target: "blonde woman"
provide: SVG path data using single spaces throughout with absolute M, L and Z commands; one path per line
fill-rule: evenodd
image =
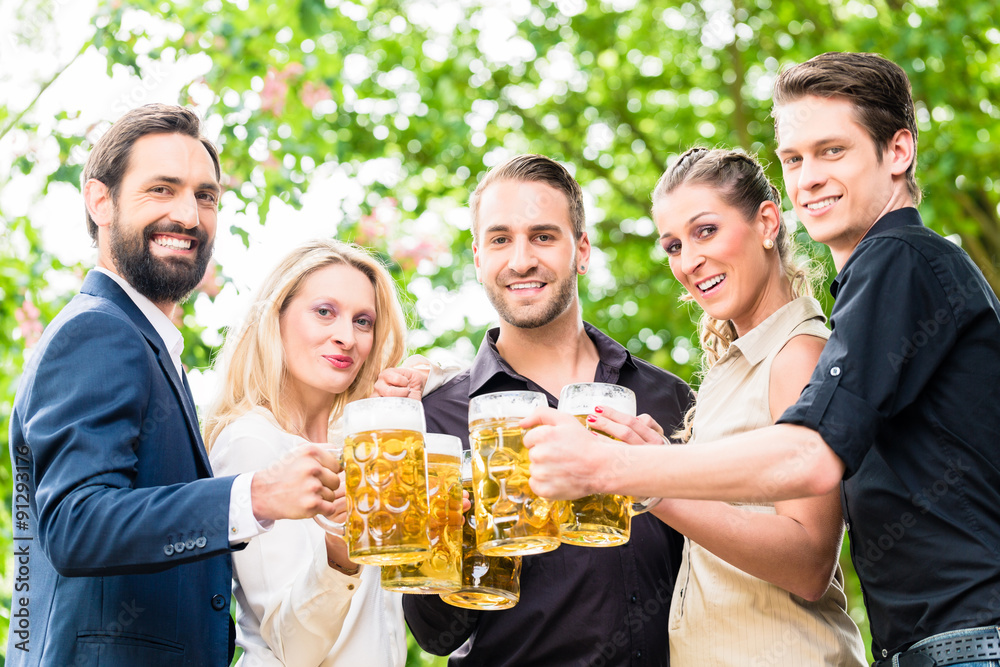
M 384 267 L 363 248 L 332 240 L 316 240 L 293 250 L 269 275 L 258 292 L 243 327 L 229 332 L 223 347 L 223 389 L 205 419 L 205 441 L 215 473 L 225 475 L 263 468 L 277 461 L 302 441 L 324 443 L 336 437 L 334 425 L 347 402 L 369 396 L 381 371 L 398 364 L 404 353 L 405 322 L 393 281 Z M 381 590 L 378 568 L 358 565 L 348 559 L 344 541 L 328 535 L 313 520 L 282 520 L 233 555 L 234 596 L 237 601 L 238 643 L 244 650 L 240 665 L 250 667 L 261 665 L 398 667 L 405 664 L 406 645 L 400 595 Z

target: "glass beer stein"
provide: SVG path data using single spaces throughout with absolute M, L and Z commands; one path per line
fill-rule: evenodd
M 429 501 L 427 530 L 430 547 L 429 555 L 419 563 L 381 567 L 381 584 L 384 589 L 406 593 L 440 593 L 455 590 L 461 586 L 462 538 L 462 495 L 461 466 L 462 444 L 460 439 L 450 435 L 430 433 L 425 436 L 425 449 L 427 461 L 427 492 Z
M 462 551 L 461 588 L 455 591 L 441 594 L 442 600 L 457 607 L 479 610 L 498 610 L 511 608 L 518 602 L 521 558 L 516 556 L 485 556 L 477 550 L 475 512 L 474 505 L 465 514 L 462 532 Z M 464 451 L 462 461 L 462 487 L 468 492 L 470 500 L 474 498 L 472 456 L 471 451 Z
M 523 444 L 524 429 L 519 426 L 519 421 L 538 408 L 548 406 L 545 396 L 539 392 L 515 391 L 488 394 L 472 397 L 469 408 L 470 442 L 473 458 L 473 477 L 478 551 L 487 556 L 521 556 L 546 552 L 558 548 L 560 517 L 566 506 L 565 501 L 553 501 L 538 497 L 529 487 L 529 455 Z
M 428 503 L 426 465 L 424 447 L 425 420 L 421 401 L 406 398 L 380 397 L 354 401 L 345 406 L 343 459 L 346 482 L 347 520 L 342 526 L 325 520 L 320 522 L 329 533 L 342 534 L 347 543 L 351 560 L 370 565 L 392 565 L 417 562 L 425 559 L 430 549 L 427 528 Z
M 570 507 L 566 520 L 561 526 L 561 540 L 568 544 L 603 547 L 624 544 L 629 540 L 631 517 L 649 509 L 656 499 L 648 499 L 634 503 L 632 497 L 614 494 L 594 494 L 570 502 Z M 633 416 L 637 415 L 635 394 L 630 389 L 618 385 L 593 382 L 566 385 L 561 392 L 558 409 L 574 416 L 591 431 L 586 419 L 599 404 Z M 607 436 L 613 437 L 605 433 L 595 431 Z

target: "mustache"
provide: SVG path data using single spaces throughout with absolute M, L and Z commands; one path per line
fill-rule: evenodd
M 499 284 L 506 285 L 512 282 L 517 281 L 535 280 L 539 282 L 550 283 L 555 281 L 555 276 L 549 272 L 534 268 L 523 274 L 510 269 L 506 269 L 498 274 L 497 281 Z

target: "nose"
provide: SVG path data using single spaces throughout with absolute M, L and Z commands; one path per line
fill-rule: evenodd
M 704 262 L 704 255 L 699 249 L 688 244 L 682 247 L 680 255 L 680 268 L 683 273 L 687 275 L 691 275 L 695 273 Z
M 330 336 L 332 341 L 337 345 L 345 350 L 349 350 L 355 345 L 355 330 L 352 318 L 342 316 L 337 318 L 331 327 Z
M 198 203 L 194 193 L 180 194 L 175 199 L 169 215 L 171 220 L 187 229 L 191 229 L 198 226 L 200 222 L 199 215 Z
M 812 160 L 807 157 L 802 159 L 801 165 L 798 170 L 798 178 L 797 182 L 799 190 L 808 191 L 814 189 L 822 185 L 825 181 L 825 176 L 817 160 Z
M 534 253 L 529 239 L 525 238 L 520 238 L 512 242 L 513 248 L 508 261 L 508 268 L 514 272 L 523 275 L 527 273 L 539 263 Z

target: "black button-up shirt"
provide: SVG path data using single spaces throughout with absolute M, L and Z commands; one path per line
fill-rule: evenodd
M 915 208 L 906 208 L 889 213 L 876 223 L 853 252 L 833 283 L 832 334 L 799 401 L 778 420 L 816 429 L 846 466 L 841 498 L 850 536 L 852 557 L 861 582 L 871 625 L 875 658 L 890 655 L 931 634 L 962 628 L 996 625 L 1000 617 L 1000 402 L 996 386 L 1000 378 L 1000 303 L 977 267 L 960 247 L 924 227 Z
M 682 551 L 683 537 L 651 515 L 643 514 L 633 518 L 630 541 L 625 546 L 606 548 L 582 547 L 563 544 L 554 551 L 522 558 L 519 604 L 509 610 L 481 612 L 461 609 L 444 603 L 438 596 L 405 595 L 403 603 L 406 620 L 417 642 L 428 652 L 445 655 L 459 649 L 449 660 L 450 665 L 528 666 L 553 667 L 668 665 L 667 629 L 669 605 Z M 487 333 L 472 367 L 423 399 L 428 430 L 459 436 L 468 449 L 468 408 L 470 397 L 498 391 L 529 390 L 544 393 L 554 408 L 558 400 L 526 377 L 517 374 L 497 353 L 498 328 Z M 679 425 L 692 397 L 687 384 L 665 371 L 631 356 L 622 346 L 587 323 L 585 329 L 601 357 L 594 380 L 628 387 L 636 393 L 638 413 L 649 413 L 668 433 Z

